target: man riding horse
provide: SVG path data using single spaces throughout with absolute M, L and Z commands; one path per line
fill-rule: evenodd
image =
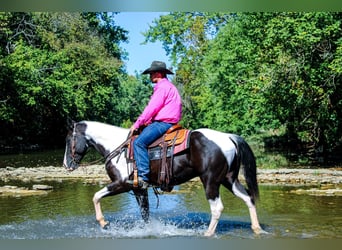
M 149 173 L 150 171 L 149 166 L 148 145 L 149 145 L 164 134 L 170 127 L 180 121 L 182 112 L 182 104 L 180 95 L 177 89 L 167 78 L 167 74 L 174 74 L 166 68 L 166 63 L 158 61 L 153 61 L 150 67 L 141 74 L 149 74 L 153 87 L 153 93 L 147 105 L 144 110 L 130 129 L 130 136 L 143 127 L 145 127 L 133 143 L 133 151 L 136 164 L 138 171 L 138 186 L 145 189 L 149 186 Z M 134 180 L 128 180 L 127 182 L 133 185 Z
M 151 64 L 151 67 L 143 72 L 145 74 L 149 73 L 152 83 L 155 83 L 153 95 L 145 109 L 130 130 L 93 121 L 72 122 L 68 129 L 63 165 L 70 171 L 77 169 L 80 162 L 86 153 L 89 147 L 93 147 L 106 159 L 105 167 L 111 182 L 94 194 L 93 201 L 97 220 L 102 228 L 108 228 L 109 222 L 105 220 L 100 203 L 102 198 L 133 191 L 140 209 L 142 217 L 146 223 L 149 219 L 148 184 L 157 185 L 164 182 L 160 178 L 167 171 L 161 171 L 159 166 L 165 166 L 162 160 L 151 160 L 151 170 L 149 164 L 148 146 L 161 136 L 174 124 L 180 122 L 182 109 L 180 96 L 174 85 L 165 77 L 173 72 L 166 69 L 165 63 L 156 61 Z M 220 193 L 221 184 L 244 201 L 248 208 L 251 220 L 251 227 L 256 234 L 264 233 L 258 221 L 255 203 L 258 198 L 258 190 L 256 161 L 252 150 L 246 141 L 241 136 L 208 129 L 196 129 L 191 132 L 187 141 L 187 149 L 174 154 L 171 160 L 172 170 L 165 187 L 168 191 L 174 186 L 184 183 L 196 177 L 202 182 L 206 198 L 209 203 L 211 214 L 209 225 L 204 235 L 209 236 L 214 235 L 221 214 L 224 208 Z M 123 144 L 119 145 L 121 141 L 127 140 L 127 132 L 131 135 L 138 129 L 147 125 L 133 143 L 134 154 L 139 172 L 139 178 L 136 173 L 136 169 L 128 167 L 128 160 L 120 157 Z M 247 188 L 242 185 L 238 178 L 240 167 L 244 168 L 243 172 Z M 167 155 L 163 146 L 163 156 Z M 134 177 L 131 181 L 132 173 Z

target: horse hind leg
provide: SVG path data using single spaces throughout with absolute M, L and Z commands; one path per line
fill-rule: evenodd
M 219 195 L 216 199 L 208 199 L 210 205 L 211 215 L 211 219 L 207 230 L 204 235 L 207 237 L 214 235 L 219 219 L 224 208 L 224 207 L 221 199 Z
M 205 182 L 201 179 L 203 184 L 205 188 L 206 197 L 209 203 L 211 212 L 211 217 L 209 225 L 207 230 L 204 234 L 204 236 L 209 237 L 213 236 L 215 233 L 221 214 L 224 208 L 219 192 L 219 185 L 210 181 Z
M 251 221 L 251 227 L 255 234 L 267 233 L 261 228 L 261 227 L 258 220 L 255 204 L 253 200 L 249 195 L 244 187 L 239 181 L 237 178 L 233 183 L 232 186 L 231 190 L 233 194 L 242 199 L 246 204 L 249 210 L 250 217 Z

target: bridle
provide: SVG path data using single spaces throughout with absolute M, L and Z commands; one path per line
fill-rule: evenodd
M 75 122 L 73 129 L 71 144 L 71 156 L 74 160 L 75 158 L 76 142 L 76 124 Z
M 76 146 L 77 140 L 76 142 L 77 137 L 76 128 L 76 123 L 74 123 L 72 137 L 71 142 L 71 146 L 70 150 L 71 152 L 70 156 L 71 154 L 71 159 L 69 163 L 69 165 L 74 164 L 79 165 L 79 159 L 76 158 Z

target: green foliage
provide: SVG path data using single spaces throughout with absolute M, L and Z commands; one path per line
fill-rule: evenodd
M 89 26 L 93 28 L 97 31 L 99 37 L 104 43 L 105 48 L 107 49 L 108 53 L 116 58 L 120 59 L 125 58 L 125 54 L 119 46 L 119 42 L 125 42 L 128 40 L 127 35 L 128 32 L 115 24 L 115 17 L 116 13 L 110 12 L 103 12 L 99 13 L 95 12 L 86 12 L 81 14 L 88 22 Z
M 120 101 L 117 106 L 116 109 L 118 113 L 115 115 L 121 120 L 116 122 L 118 124 L 127 128 L 131 126 L 138 116 L 143 110 L 143 109 L 147 103 L 152 92 L 152 87 L 147 84 L 147 76 L 139 76 L 135 76 L 137 77 L 127 76 L 125 80 L 121 81 L 121 83 L 118 96 L 121 96 Z M 111 123 L 116 123 L 115 121 Z
M 263 63 L 262 72 L 266 79 L 267 92 L 265 92 L 266 104 L 270 107 L 270 111 L 274 113 L 281 123 L 286 124 L 289 134 L 311 144 L 316 148 L 321 145 L 331 147 L 338 145 L 341 134 L 340 113 L 341 105 L 335 96 L 341 97 L 341 74 L 331 70 L 331 64 L 335 65 L 335 61 L 340 59 L 336 53 L 341 37 L 341 15 L 337 13 L 284 13 L 268 19 L 265 25 L 266 33 L 262 46 L 268 52 Z
M 0 18 L 2 22 L 2 28 L 7 34 L 1 36 L 1 82 L 0 105 L 0 118 L 2 129 L 1 138 L 6 138 L 7 143 L 12 143 L 5 136 L 9 134 L 15 134 L 13 143 L 17 143 L 15 138 L 21 138 L 22 143 L 51 143 L 56 144 L 56 136 L 63 144 L 65 122 L 67 117 L 71 117 L 76 120 L 89 119 L 110 122 L 119 125 L 126 117 L 116 115 L 127 111 L 119 113 L 121 102 L 121 82 L 125 76 L 120 59 L 121 51 L 118 46 L 119 41 L 126 39 L 124 30 L 114 26 L 107 14 L 100 15 L 92 13 L 92 18 L 102 17 L 98 23 L 88 16 L 76 13 L 1 13 Z M 124 109 L 129 110 L 129 104 Z

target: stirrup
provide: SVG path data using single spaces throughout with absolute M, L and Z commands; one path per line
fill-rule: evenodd
M 131 185 L 136 188 L 147 189 L 149 187 L 149 183 L 145 181 L 140 177 L 138 177 L 138 184 L 139 185 L 135 186 L 135 181 L 133 180 L 127 180 L 126 183 L 130 185 Z

